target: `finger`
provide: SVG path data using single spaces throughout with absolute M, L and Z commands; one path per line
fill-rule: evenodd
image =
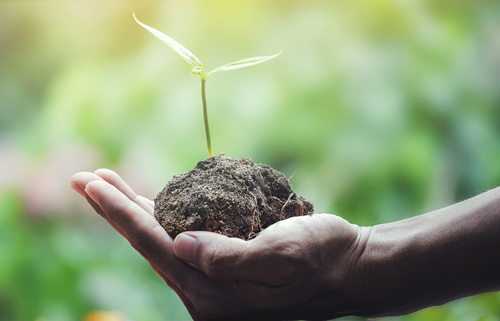
M 105 219 L 106 219 L 106 215 L 102 210 L 98 204 L 91 198 L 87 195 L 86 196 L 87 202 L 89 203 L 96 213 L 97 213 L 102 217 Z
M 134 202 L 127 196 L 114 186 L 104 181 L 92 181 L 87 184 L 85 191 L 99 206 L 106 215 L 108 219 L 116 224 L 124 232 L 126 237 L 133 243 L 134 240 L 140 243 L 142 235 L 151 235 L 155 237 L 165 238 L 167 242 L 171 239 L 166 232 L 157 227 L 161 227 L 156 220 L 145 211 L 141 206 Z M 140 244 L 131 244 L 136 245 L 140 247 Z
M 154 215 L 154 203 L 151 201 L 141 196 L 137 195 L 129 185 L 117 174 L 115 172 L 108 169 L 98 169 L 93 173 L 100 177 L 105 181 L 116 187 L 120 191 L 128 197 L 128 198 L 136 203 L 149 213 L 150 215 Z
M 106 219 L 106 215 L 95 201 L 92 200 L 85 191 L 85 189 L 88 183 L 95 180 L 102 181 L 104 180 L 100 177 L 90 172 L 82 172 L 75 174 L 71 177 L 70 182 L 70 186 L 77 192 L 84 197 L 94 210 L 101 216 Z
M 269 257 L 264 252 L 266 250 L 257 243 L 236 238 L 231 238 L 215 233 L 201 231 L 191 232 L 192 231 L 179 234 L 174 241 L 174 253 L 181 259 L 193 267 L 201 271 L 213 279 L 218 280 L 247 280 L 261 282 L 269 281 L 263 268 L 269 269 L 269 263 L 264 261 Z
M 93 173 L 87 172 L 81 172 L 73 175 L 70 180 L 70 185 L 74 190 L 87 199 L 87 201 L 97 213 L 107 220 L 110 225 L 119 233 L 123 235 L 123 232 L 112 222 L 107 219 L 106 215 L 99 206 L 99 205 L 90 198 L 85 191 L 85 188 L 89 182 L 96 180 L 100 181 L 104 181 L 103 178 Z M 146 199 L 143 197 L 138 195 L 142 199 Z M 146 208 L 150 207 L 147 204 Z
M 70 179 L 70 186 L 77 192 L 86 199 L 87 195 L 85 192 L 85 188 L 88 182 L 92 181 L 93 180 L 103 180 L 102 178 L 92 173 L 88 172 L 81 172 L 74 174 Z
M 137 195 L 128 184 L 125 183 L 118 174 L 111 170 L 102 168 L 103 169 L 98 169 L 94 171 L 94 174 L 100 177 L 107 182 L 114 186 L 124 194 L 130 199 L 132 200 L 137 197 Z
M 70 180 L 70 186 L 81 195 L 86 198 L 87 201 L 95 211 L 98 214 L 102 217 L 119 233 L 123 236 L 125 235 L 123 233 L 117 225 L 110 221 L 108 219 L 106 215 L 100 207 L 93 199 L 89 197 L 85 191 L 85 188 L 88 183 L 94 180 L 103 181 L 102 178 L 92 173 L 86 172 L 81 172 L 72 176 Z
M 213 279 L 220 280 L 245 280 L 261 282 L 271 286 L 279 286 L 287 283 L 294 274 L 301 271 L 314 269 L 314 254 L 311 250 L 318 248 L 315 244 L 324 242 L 315 231 L 327 230 L 320 233 L 326 238 L 331 234 L 328 219 L 322 216 L 308 216 L 287 219 L 269 227 L 252 240 L 246 241 L 236 238 L 231 238 L 215 233 L 200 231 L 190 231 L 179 234 L 174 241 L 174 253 L 180 258 L 195 268 L 203 272 Z
M 86 197 L 88 202 L 91 206 L 100 216 L 106 220 L 108 224 L 109 224 L 121 235 L 126 238 L 126 237 L 123 231 L 113 222 L 108 219 L 107 216 L 100 207 L 91 197 L 87 195 Z

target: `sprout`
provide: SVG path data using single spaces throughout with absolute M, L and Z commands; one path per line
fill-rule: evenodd
M 223 71 L 233 70 L 258 64 L 276 57 L 282 52 L 269 56 L 247 58 L 223 65 L 207 73 L 206 74 L 202 62 L 192 53 L 173 39 L 161 32 L 140 22 L 136 17 L 134 12 L 133 16 L 136 22 L 149 31 L 154 35 L 161 40 L 182 57 L 191 67 L 191 74 L 194 75 L 198 74 L 201 78 L 202 100 L 206 139 L 209 157 L 213 156 L 207 112 L 207 107 L 205 89 L 205 85 L 207 77 L 212 74 Z

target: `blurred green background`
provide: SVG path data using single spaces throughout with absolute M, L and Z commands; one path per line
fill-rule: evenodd
M 313 201 L 317 212 L 335 213 L 358 225 L 378 224 L 417 215 L 475 195 L 500 184 L 500 3 L 493 1 L 206 1 L 0 1 L 0 320 L 90 320 L 90 311 L 117 311 L 133 320 L 188 320 L 188 314 L 175 294 L 154 274 L 147 263 L 68 186 L 72 173 L 106 167 L 116 170 L 138 193 L 152 198 L 174 174 L 185 172 L 206 156 L 199 77 L 189 75 L 190 67 L 165 45 L 133 21 L 132 11 L 145 23 L 170 35 L 198 56 L 208 69 L 243 58 L 284 52 L 278 58 L 255 67 L 217 74 L 206 83 L 214 152 L 237 158 L 249 156 L 256 162 L 270 165 L 291 177 L 295 191 Z M 500 320 L 500 296 L 497 292 L 428 309 L 394 320 Z

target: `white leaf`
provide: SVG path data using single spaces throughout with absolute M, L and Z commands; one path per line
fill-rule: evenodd
M 204 69 L 203 65 L 199 59 L 193 54 L 179 43 L 163 33 L 153 28 L 146 25 L 141 22 L 136 18 L 135 13 L 132 14 L 136 22 L 149 31 L 158 38 L 166 44 L 183 58 L 187 62 L 191 65 L 192 69 L 192 74 L 201 74 Z
M 236 61 L 219 67 L 206 74 L 206 76 L 217 72 L 231 70 L 235 69 L 242 68 L 258 64 L 263 62 L 274 58 L 281 54 L 281 50 L 279 53 L 271 56 L 258 57 L 248 58 Z

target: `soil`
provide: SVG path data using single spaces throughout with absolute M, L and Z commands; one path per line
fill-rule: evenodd
M 291 188 L 289 181 L 283 173 L 277 171 L 266 165 L 253 163 L 250 158 L 235 159 L 221 156 L 211 157 L 201 161 L 191 170 L 187 173 L 174 176 L 155 199 L 155 217 L 158 221 L 173 238 L 180 233 L 186 231 L 202 230 L 215 232 L 232 237 L 238 237 L 245 240 L 252 239 L 261 231 L 275 222 L 294 216 L 313 214 L 313 204 L 295 193 Z

